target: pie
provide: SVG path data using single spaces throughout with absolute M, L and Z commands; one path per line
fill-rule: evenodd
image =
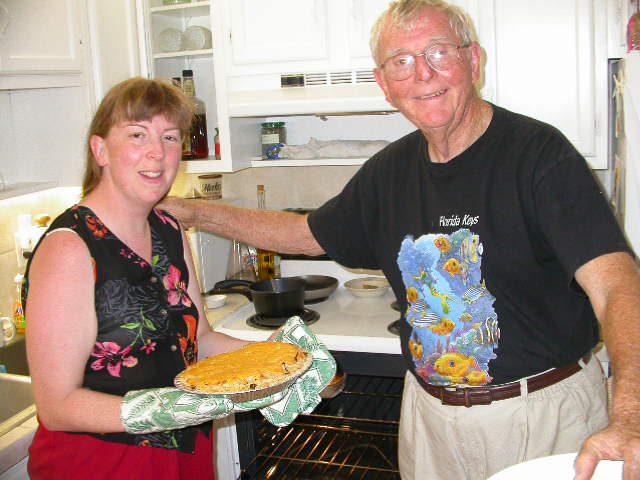
M 198 362 L 190 366 L 176 377 L 176 386 L 193 392 L 211 394 L 230 394 L 260 390 L 284 384 L 296 378 L 308 369 L 312 362 L 311 355 L 295 345 L 279 342 L 257 342 L 231 352 L 214 356 Z

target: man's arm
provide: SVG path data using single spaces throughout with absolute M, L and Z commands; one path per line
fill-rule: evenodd
M 255 247 L 285 253 L 296 253 L 314 256 L 325 252 L 313 236 L 308 225 L 307 216 L 289 212 L 270 210 L 256 210 L 236 207 L 206 200 L 189 200 L 173 197 L 167 197 L 157 206 L 176 216 L 186 228 L 196 227 L 205 231 L 241 241 Z
M 640 349 L 637 344 L 640 337 L 640 275 L 633 259 L 628 253 L 612 253 L 594 259 L 579 268 L 576 272 L 575 278 L 588 295 L 596 315 L 602 326 L 603 335 L 613 370 L 614 394 L 609 426 L 586 440 L 576 461 L 576 480 L 590 479 L 599 459 L 617 460 L 624 460 L 625 479 L 640 479 Z

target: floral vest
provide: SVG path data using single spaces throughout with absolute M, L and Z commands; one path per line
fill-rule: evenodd
M 151 264 L 139 256 L 111 232 L 88 207 L 77 205 L 67 210 L 53 222 L 47 233 L 60 229 L 69 229 L 77 233 L 88 247 L 94 268 L 95 288 L 95 306 L 98 323 L 97 339 L 85 367 L 83 387 L 93 390 L 121 396 L 131 390 L 173 386 L 174 377 L 197 359 L 197 341 L 198 312 L 187 292 L 189 277 L 183 254 L 182 236 L 177 222 L 165 212 L 153 209 L 148 218 L 152 239 L 152 260 Z M 194 452 L 196 432 L 202 428 L 207 434 L 210 429 L 210 425 L 150 434 L 132 435 L 126 433 L 88 434 L 104 441 Z M 25 305 L 28 293 L 28 268 L 23 293 Z

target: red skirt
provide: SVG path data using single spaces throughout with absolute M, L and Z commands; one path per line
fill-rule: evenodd
M 158 448 L 128 445 L 103 441 L 87 435 L 76 435 L 63 432 L 51 431 L 40 425 L 29 450 L 28 472 L 31 480 L 113 480 L 118 478 L 142 480 L 176 479 L 195 480 L 215 480 L 213 453 L 215 429 L 211 431 L 208 437 L 200 431 L 197 436 L 194 454 Z

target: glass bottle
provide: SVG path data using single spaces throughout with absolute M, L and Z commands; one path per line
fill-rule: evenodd
M 277 253 L 269 250 L 257 249 L 258 281 L 267 280 L 275 278 L 280 278 L 280 255 Z M 257 185 L 258 209 L 266 209 L 265 190 L 263 185 Z
M 182 70 L 183 75 L 182 86 L 184 93 L 190 98 L 194 105 L 195 109 L 195 113 L 189 134 L 185 136 L 185 140 L 183 144 L 183 154 L 182 158 L 186 160 L 195 159 L 207 158 L 209 154 L 207 134 L 206 117 L 206 107 L 203 101 L 196 96 L 192 70 Z
M 17 333 L 25 333 L 26 329 L 26 322 L 23 309 L 22 298 L 22 292 L 23 274 L 17 274 L 14 278 L 15 288 L 15 292 L 13 310 L 13 318 Z

